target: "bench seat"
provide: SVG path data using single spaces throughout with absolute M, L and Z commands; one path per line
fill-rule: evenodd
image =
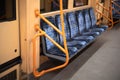
M 66 35 L 65 35 L 66 37 L 67 45 L 70 58 L 71 59 L 73 57 L 86 47 L 93 42 L 94 42 L 95 39 L 105 31 L 107 30 L 108 26 L 104 25 L 96 25 L 97 20 L 96 20 L 93 8 L 89 8 L 87 9 L 81 10 L 73 12 L 69 12 L 64 14 L 64 26 Z M 47 56 L 51 58 L 57 59 L 61 61 L 65 61 L 65 53 L 64 53 L 58 48 L 49 40 L 45 37 L 42 37 L 42 43 L 43 53 Z M 46 33 L 47 34 L 55 41 L 62 46 L 63 46 L 63 39 L 61 35 L 59 34 L 51 27 L 45 22 L 42 19 L 41 21 L 41 25 L 42 31 L 43 29 Z M 61 27 L 60 15 L 56 15 L 51 17 L 52 16 L 47 17 L 48 20 L 53 24 L 60 30 L 62 30 Z

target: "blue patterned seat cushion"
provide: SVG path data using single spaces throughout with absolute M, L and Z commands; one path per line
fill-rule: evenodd
M 100 25 L 95 25 L 94 27 L 98 28 L 102 29 L 100 28 L 104 29 L 104 31 L 108 29 L 108 25 L 104 25 L 102 24 Z
M 91 21 L 91 26 L 89 30 L 93 32 L 100 32 L 101 33 L 105 31 L 103 28 L 99 28 L 95 27 L 97 20 L 96 20 L 93 8 L 89 8 L 88 12 L 85 12 L 87 13 L 85 14 L 90 16 L 86 18 L 90 21 Z
M 74 12 L 69 12 L 71 13 L 67 13 L 67 17 L 68 21 L 70 27 L 71 37 L 72 38 L 78 34 L 79 34 L 79 30 L 78 25 L 75 14 Z
M 65 53 L 64 53 L 59 49 L 56 47 L 52 47 L 51 49 L 46 52 L 53 55 L 55 55 L 65 57 Z M 71 56 L 75 54 L 76 52 L 77 54 L 78 49 L 75 47 L 68 47 L 69 56 Z
M 88 30 L 91 32 L 97 32 L 101 33 L 105 31 L 103 28 L 102 28 L 95 27 Z
M 83 34 L 81 33 L 85 32 L 86 29 L 85 24 L 83 13 L 83 11 L 79 10 L 81 11 L 76 11 L 76 15 L 78 24 L 78 29 L 80 34 Z
M 78 49 L 80 49 L 81 48 L 81 46 L 85 46 L 87 43 L 86 41 L 77 41 L 72 39 L 71 41 L 67 41 L 67 44 L 68 46 L 72 47 L 72 46 L 77 46 Z M 80 46 L 80 47 L 79 47 Z
M 92 29 L 99 32 L 103 32 L 109 27 L 104 25 L 103 27 L 103 25 L 99 27 L 98 26 L 97 24 L 96 26 L 97 21 L 95 16 L 94 9 L 93 8 L 89 8 L 89 12 L 91 21 L 92 26 L 91 30 Z
M 83 15 L 85 19 L 85 25 L 86 31 L 90 31 L 89 30 L 92 26 L 89 14 L 88 9 L 84 9 L 83 14 Z
M 83 36 L 83 35 L 81 35 L 83 31 L 84 32 L 85 28 L 84 24 L 81 24 L 83 27 L 80 26 L 82 28 L 79 28 L 79 25 L 78 26 L 77 19 L 76 19 L 76 16 L 74 12 L 67 13 L 67 18 L 68 18 L 69 26 L 70 26 L 71 37 L 72 39 L 77 41 L 78 40 L 78 41 L 81 41 L 82 43 L 84 43 L 85 46 L 85 42 L 84 41 L 89 42 L 90 41 L 90 39 L 92 36 Z M 81 23 L 84 22 L 84 19 L 81 19 L 81 21 L 80 21 Z M 83 16 L 82 17 L 78 15 L 79 16 L 79 18 L 83 18 Z M 91 39 L 91 40 L 93 40 Z M 83 20 L 83 21 L 82 20 Z M 79 24 L 80 24 L 80 23 Z M 81 33 L 81 34 L 80 33 Z M 77 37 L 76 37 L 77 36 Z M 77 39 L 76 38 L 77 38 Z M 89 39 L 88 39 L 89 38 Z
M 98 32 L 85 32 L 81 35 L 87 36 L 91 36 L 96 37 L 100 35 L 100 33 Z
M 84 33 L 84 35 L 89 34 L 91 31 L 92 35 L 93 33 L 95 37 L 96 36 L 100 35 L 100 32 L 102 31 L 95 31 L 92 27 L 90 16 L 87 8 L 86 10 L 85 8 L 84 12 L 84 16 L 85 20 L 86 28 L 87 33 Z M 92 28 L 92 29 L 91 30 L 91 28 Z
M 49 37 L 50 36 L 54 41 L 58 42 L 59 41 L 57 33 L 54 29 L 45 22 L 42 20 L 41 21 L 41 25 L 42 31 L 43 29 L 46 33 L 46 35 L 47 33 Z M 47 50 L 51 49 L 51 47 L 55 46 L 48 38 L 44 37 L 46 47 L 46 51 Z M 55 25 L 54 18 L 52 17 L 47 17 L 47 18 L 51 23 Z
M 91 36 L 95 37 L 99 35 L 100 35 L 100 33 L 95 31 L 91 32 L 93 31 L 89 31 L 90 28 L 89 27 L 91 26 L 91 22 L 89 22 L 91 21 L 87 22 L 87 25 L 86 23 L 87 19 L 85 22 L 85 17 L 83 16 L 86 16 L 82 14 L 84 14 L 84 10 L 82 11 L 77 11 L 76 14 L 79 27 L 79 31 L 80 35 L 85 36 Z M 87 30 L 86 31 L 86 26 L 88 26 Z M 88 15 L 88 17 L 89 17 L 89 16 Z
M 45 43 L 44 43 L 46 47 L 46 52 L 50 54 L 61 56 L 65 56 L 63 52 L 54 45 L 50 40 L 45 37 L 44 36 Z M 55 41 L 59 43 L 61 42 L 59 42 L 60 36 L 52 27 L 51 27 L 45 22 L 42 20 L 41 21 L 41 27 L 46 33 L 47 34 Z M 71 46 L 73 47 L 68 47 L 69 55 L 75 54 L 78 50 L 79 49 L 75 47 L 77 46 Z M 55 25 L 55 21 L 53 17 L 47 17 L 47 18 L 51 23 Z M 79 48 L 80 48 L 80 47 L 79 46 Z
M 86 42 L 84 41 L 80 41 L 72 40 L 70 37 L 70 28 L 69 28 L 67 20 L 65 15 L 64 15 L 65 29 L 67 41 L 67 45 L 70 46 L 77 46 L 77 45 L 81 47 L 82 46 L 86 45 Z M 60 16 L 58 14 L 56 17 L 56 21 L 57 25 L 61 31 L 61 27 Z M 63 44 L 63 39 L 59 40 L 61 41 L 61 44 Z M 74 31 L 74 30 L 73 29 L 73 31 Z M 76 35 L 77 35 L 77 34 L 76 33 Z
M 73 40 L 76 40 L 76 41 L 82 41 L 82 43 L 84 43 L 85 46 L 89 41 L 92 41 L 94 38 L 93 36 L 83 36 L 83 35 L 81 35 L 83 31 L 84 33 L 85 27 L 83 22 L 84 22 L 84 19 L 83 16 L 79 15 L 77 17 L 79 16 L 79 19 L 81 20 L 79 24 L 81 24 L 82 25 L 82 28 L 79 28 L 79 25 L 77 24 L 76 16 L 75 13 L 71 12 L 70 13 L 67 13 L 67 18 L 68 18 L 69 26 L 70 26 L 71 36 L 73 36 L 71 37 Z M 85 41 L 88 42 L 85 44 Z M 81 24 L 82 22 L 83 24 Z M 72 29 L 74 29 L 73 31 Z M 74 34 L 72 35 L 72 34 Z M 77 14 L 77 13 L 76 13 Z M 81 18 L 82 18 L 82 19 Z M 81 27 L 81 26 L 80 27 Z M 81 33 L 81 34 L 80 33 Z
M 82 40 L 88 42 L 90 42 L 94 40 L 95 38 L 92 36 L 82 36 L 84 35 L 80 36 L 80 35 L 75 37 L 72 39 L 78 40 Z
M 66 35 L 66 39 L 69 40 L 70 38 L 70 30 L 68 26 L 68 23 L 64 14 L 64 26 L 66 27 L 64 27 Z M 59 30 L 60 29 L 62 32 L 61 20 L 60 19 L 60 15 L 56 15 L 55 18 L 56 24 Z M 61 35 L 60 36 L 60 43 L 63 43 L 63 39 Z

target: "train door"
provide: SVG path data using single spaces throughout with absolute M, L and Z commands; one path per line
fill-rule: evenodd
M 20 55 L 19 40 L 19 24 L 18 9 L 18 0 L 0 0 L 0 64 L 3 64 L 10 61 L 11 60 L 19 56 Z

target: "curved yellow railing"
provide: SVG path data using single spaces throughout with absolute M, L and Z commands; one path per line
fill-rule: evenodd
M 113 26 L 113 22 L 112 19 L 108 17 L 103 13 L 96 9 L 96 12 L 99 14 L 112 23 L 112 24 L 109 28 L 110 30 Z M 102 8 L 108 12 L 109 12 L 110 16 L 112 13 L 111 11 L 108 11 L 110 10 L 105 7 L 101 5 L 99 5 L 101 4 L 97 2 L 96 5 L 100 6 Z
M 67 65 L 69 61 L 69 57 L 67 45 L 66 40 L 64 28 L 64 21 L 63 14 L 63 10 L 62 5 L 63 7 L 62 2 L 62 0 L 60 0 L 60 20 L 61 18 L 62 31 L 61 31 L 58 29 L 50 22 L 43 16 L 42 16 L 37 9 L 35 12 L 36 16 L 40 17 L 42 19 L 47 23 L 60 34 L 62 35 L 64 43 L 64 48 L 62 47 L 50 37 L 42 30 L 40 28 L 38 25 L 35 25 L 35 29 L 39 32 L 33 37 L 32 41 L 33 45 L 33 73 L 35 77 L 38 77 L 44 75 L 46 73 L 59 69 L 64 67 L 67 66 Z M 40 71 L 42 72 L 38 72 L 36 69 L 36 38 L 40 36 L 45 36 L 47 38 L 54 44 L 62 51 L 64 52 L 66 56 L 66 60 L 64 64 L 45 70 Z
M 109 12 L 110 13 L 109 9 L 108 9 L 100 4 L 100 3 L 97 2 L 96 4 L 103 8 L 105 10 Z

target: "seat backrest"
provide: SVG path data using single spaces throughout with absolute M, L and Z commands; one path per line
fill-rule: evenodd
M 69 12 L 68 14 L 67 12 L 67 17 L 70 28 L 71 36 L 71 38 L 75 36 L 79 33 L 77 20 L 76 17 L 75 13 L 73 12 Z
M 83 11 L 83 15 L 85 19 L 85 24 L 86 30 L 89 30 L 91 27 L 91 23 L 90 16 L 88 10 L 89 9 L 84 9 Z
M 80 34 L 84 32 L 85 30 L 85 23 L 83 15 L 83 11 L 79 10 L 81 11 L 76 11 L 76 15 L 79 27 L 79 32 Z
M 94 9 L 93 8 L 89 8 L 89 11 L 91 22 L 93 28 L 95 26 L 97 21 L 95 16 Z
M 112 7 L 116 9 L 116 10 L 120 12 L 120 9 L 117 5 L 113 4 L 112 3 Z M 113 1 L 120 6 L 120 0 L 115 0 L 117 1 Z M 113 15 L 119 14 L 113 9 L 113 11 L 112 9 L 113 13 L 112 11 Z
M 70 31 L 66 17 L 66 15 L 64 15 L 64 25 L 66 36 L 66 40 L 69 40 L 70 38 Z M 55 17 L 55 21 L 58 28 L 62 31 L 61 20 L 60 19 L 60 15 L 56 15 Z M 63 41 L 63 38 L 60 34 L 60 42 L 62 45 Z
M 41 21 L 41 25 L 42 31 L 43 29 L 46 33 L 47 34 L 55 41 L 58 42 L 59 39 L 56 37 L 58 37 L 57 33 L 52 27 L 42 20 Z M 43 45 L 46 46 L 47 51 L 48 50 L 53 47 L 55 46 L 48 38 L 44 37 L 43 36 L 45 44 L 44 42 Z M 47 18 L 51 23 L 55 25 L 55 21 L 53 17 L 47 17 Z

